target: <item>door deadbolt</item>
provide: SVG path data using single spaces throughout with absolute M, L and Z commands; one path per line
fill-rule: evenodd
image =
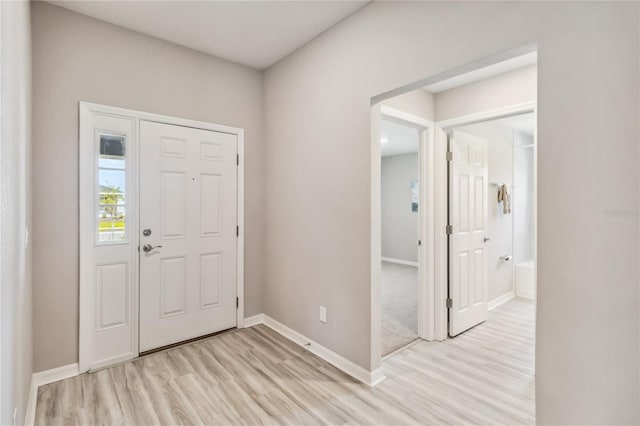
M 150 236 L 152 233 L 151 229 L 148 228 L 143 230 L 143 235 L 146 236 Z

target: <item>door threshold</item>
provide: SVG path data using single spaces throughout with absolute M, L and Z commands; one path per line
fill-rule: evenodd
M 381 360 L 384 361 L 389 358 L 413 346 L 422 341 L 424 340 L 417 336 L 414 340 L 399 348 L 398 348 L 387 354 L 382 357 Z
M 236 326 L 231 328 L 200 336 L 160 347 L 152 349 L 139 353 L 139 358 L 145 356 L 162 352 L 181 346 L 185 346 L 208 338 L 222 335 L 237 331 L 238 329 Z
M 98 368 L 88 370 L 87 373 L 91 374 L 125 364 L 133 362 L 145 356 L 165 352 L 177 347 L 189 345 L 208 338 L 222 335 L 234 332 L 239 329 L 233 326 L 232 328 L 223 330 L 205 335 L 182 341 L 169 345 L 164 346 L 139 353 L 137 357 L 129 359 L 110 365 L 103 366 Z

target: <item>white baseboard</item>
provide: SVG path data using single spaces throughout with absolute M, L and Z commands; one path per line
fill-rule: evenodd
M 525 291 L 519 290 L 516 296 L 520 298 L 523 298 L 535 301 L 536 299 L 536 295 L 534 291 Z
M 381 257 L 381 260 L 387 262 L 393 263 L 410 266 L 418 267 L 420 263 L 416 262 L 408 261 L 397 259 L 390 258 L 386 257 Z
M 264 322 L 264 314 L 258 314 L 253 316 L 245 318 L 244 321 L 243 328 L 246 328 L 254 326 L 259 324 L 263 324 Z
M 245 319 L 245 327 L 249 327 L 253 325 L 263 324 L 300 346 L 359 381 L 369 386 L 374 386 L 385 379 L 384 371 L 382 367 L 370 372 L 362 367 L 343 357 L 292 329 L 265 314 L 260 314 Z
M 500 296 L 491 301 L 488 302 L 488 310 L 492 310 L 515 297 L 514 291 L 513 290 Z
M 79 372 L 77 363 L 39 372 L 32 374 L 29 397 L 28 398 L 25 416 L 25 426 L 33 426 L 35 419 L 36 406 L 38 389 L 41 386 L 61 380 L 77 376 Z
M 36 405 L 37 399 L 37 395 L 38 387 L 34 384 L 33 374 L 32 376 L 29 394 L 27 402 L 25 417 L 25 426 L 33 426 L 35 422 Z
M 82 372 L 96 372 L 100 370 L 109 368 L 136 358 L 138 357 L 138 353 L 125 353 L 127 354 L 119 355 L 101 360 L 97 362 L 94 362 L 89 365 L 88 370 Z

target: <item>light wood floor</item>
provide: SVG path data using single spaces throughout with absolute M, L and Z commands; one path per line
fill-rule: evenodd
M 39 389 L 36 411 L 36 424 L 131 425 L 224 424 L 289 424 L 293 425 L 328 424 L 504 424 L 534 424 L 534 305 L 526 301 L 512 300 L 490 312 L 488 321 L 447 342 L 423 342 L 416 344 L 384 361 L 387 379 L 374 388 L 368 388 L 263 325 L 218 336 L 149 356 L 122 365 L 43 386 Z

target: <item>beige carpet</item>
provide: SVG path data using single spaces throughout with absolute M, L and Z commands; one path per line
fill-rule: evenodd
M 385 355 L 411 342 L 417 338 L 418 268 L 411 266 L 402 265 L 383 261 L 382 266 L 381 285 L 382 307 L 382 354 Z

